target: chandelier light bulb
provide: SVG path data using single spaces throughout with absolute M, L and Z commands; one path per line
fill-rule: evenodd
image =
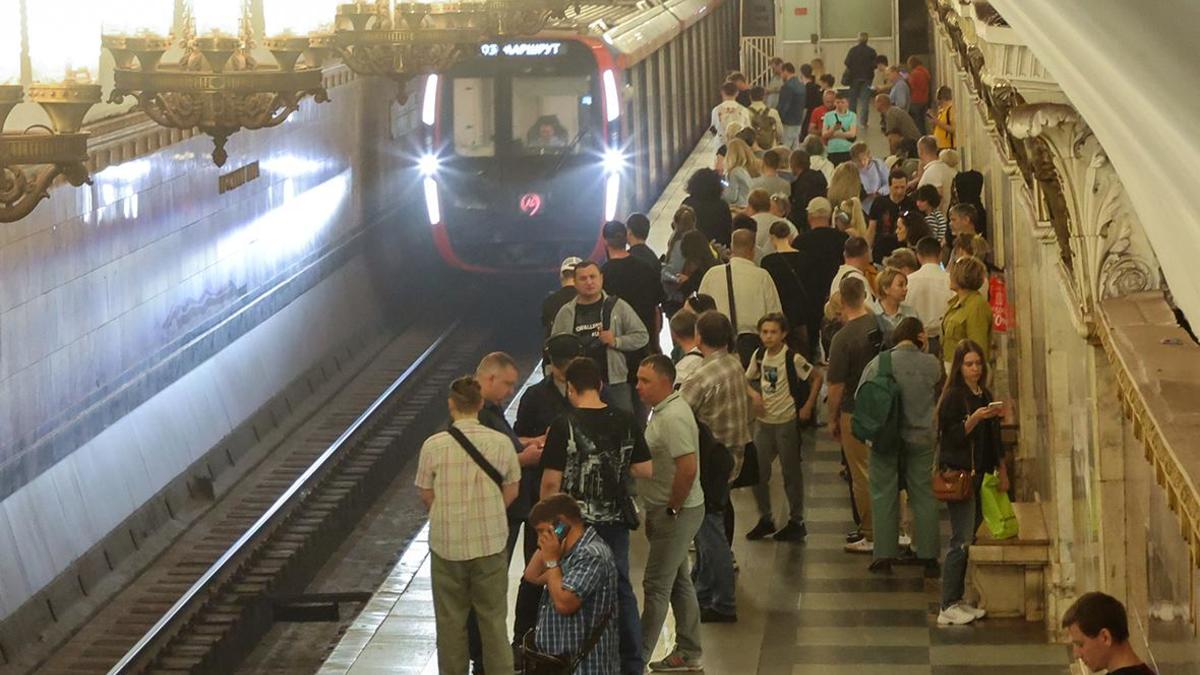
M 106 36 L 167 38 L 172 34 L 175 16 L 175 0 L 141 0 L 137 2 L 126 0 L 104 0 L 103 5 L 102 34 Z
M 209 37 L 240 38 L 242 22 L 245 12 L 245 0 L 191 0 L 190 7 L 197 37 Z
M 333 33 L 339 0 L 309 0 L 305 2 L 295 2 L 295 0 L 263 0 L 263 12 L 265 27 L 265 36 L 271 38 L 296 37 L 308 37 L 312 35 L 325 35 Z
M 101 5 L 93 0 L 59 0 L 55 2 L 42 1 L 25 3 L 27 22 L 29 56 L 33 82 L 48 84 L 87 84 L 97 82 L 101 48 Z

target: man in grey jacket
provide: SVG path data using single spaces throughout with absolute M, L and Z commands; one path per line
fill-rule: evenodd
M 603 293 L 603 274 L 595 261 L 582 261 L 575 267 L 575 280 L 576 298 L 562 307 L 555 318 L 551 331 L 552 335 L 573 334 L 579 337 L 585 355 L 593 359 L 601 368 L 603 375 L 609 404 L 633 414 L 632 388 L 628 383 L 628 370 L 626 354 L 645 347 L 649 341 L 649 334 L 644 324 L 630 305 L 622 299 Z

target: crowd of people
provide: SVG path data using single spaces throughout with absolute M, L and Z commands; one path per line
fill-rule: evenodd
M 999 426 L 1008 406 L 988 389 L 993 316 L 987 294 L 992 266 L 980 175 L 960 169 L 955 146 L 953 101 L 944 87 L 931 97 L 932 77 L 915 56 L 901 69 L 875 53 L 864 34 L 848 56 L 842 90 L 817 62 L 797 67 L 776 58 L 768 87 L 750 87 L 742 74 L 730 75 L 709 120 L 720 142 L 712 165 L 691 175 L 664 251 L 648 247 L 650 220 L 640 213 L 604 224 L 605 261 L 566 258 L 560 268 L 561 286 L 542 303 L 545 378 L 522 395 L 511 427 L 499 406 L 514 394 L 518 366 L 508 354 L 492 353 L 449 390 L 451 428 L 430 438 L 422 449 L 416 482 L 429 509 L 440 672 L 566 673 L 638 675 L 646 671 L 698 671 L 704 667 L 700 624 L 738 621 L 733 536 L 798 544 L 806 540 L 802 449 L 824 432 L 840 443 L 854 528 L 846 534 L 846 553 L 870 555 L 869 570 L 883 575 L 907 563 L 942 581 L 938 625 L 966 625 L 986 615 L 966 598 L 967 553 L 982 519 L 978 497 L 985 474 L 1010 490 Z M 1064 620 L 1081 654 L 1101 665 L 1127 665 L 1125 617 L 1103 599 L 1085 595 Z M 505 625 L 507 569 L 520 538 L 525 563 L 511 635 Z M 641 608 L 630 581 L 630 533 L 641 529 L 648 541 Z M 876 159 L 863 139 L 872 106 L 889 141 L 889 157 Z M 729 492 L 745 486 L 754 496 L 756 517 L 738 523 Z M 675 617 L 675 643 L 662 660 L 651 662 L 669 608 Z M 787 505 L 777 511 L 768 484 L 777 459 Z M 944 560 L 939 534 L 939 501 L 946 502 L 952 534 Z M 670 350 L 655 337 L 671 336 Z

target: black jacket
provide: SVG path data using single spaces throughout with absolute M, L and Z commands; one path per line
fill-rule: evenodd
M 695 211 L 697 221 L 696 226 L 710 241 L 714 241 L 728 247 L 731 239 L 732 225 L 732 217 L 728 203 L 718 196 L 708 198 L 699 198 L 691 195 L 684 199 L 683 204 L 691 207 Z
M 965 421 L 970 414 L 992 400 L 990 393 L 985 387 L 980 395 L 976 396 L 967 391 L 949 391 L 944 397 L 937 413 L 938 424 L 939 464 L 956 469 L 968 470 L 972 468 L 972 450 L 974 454 L 974 467 L 977 475 L 994 471 L 998 467 L 1002 454 L 999 419 L 989 419 L 979 423 L 968 435 L 965 430 Z
M 489 428 L 502 433 L 509 437 L 514 446 L 514 450 L 518 455 L 523 449 L 519 439 L 505 417 L 504 412 L 499 406 L 486 401 L 478 416 L 480 423 Z M 532 498 L 525 488 L 525 473 L 529 470 L 522 466 L 522 485 L 517 498 L 508 506 L 507 513 L 510 521 L 523 521 L 528 517 L 531 507 L 537 500 Z
M 850 82 L 865 80 L 869 82 L 873 79 L 877 51 L 865 43 L 858 43 L 848 51 L 844 64 L 849 72 L 849 78 Z

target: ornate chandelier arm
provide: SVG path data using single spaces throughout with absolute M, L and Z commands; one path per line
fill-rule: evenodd
M 14 222 L 30 214 L 41 200 L 48 198 L 48 189 L 54 179 L 72 167 L 60 165 L 47 165 L 38 168 L 32 183 L 20 167 L 0 167 L 0 222 Z M 77 169 L 83 169 L 81 164 Z

